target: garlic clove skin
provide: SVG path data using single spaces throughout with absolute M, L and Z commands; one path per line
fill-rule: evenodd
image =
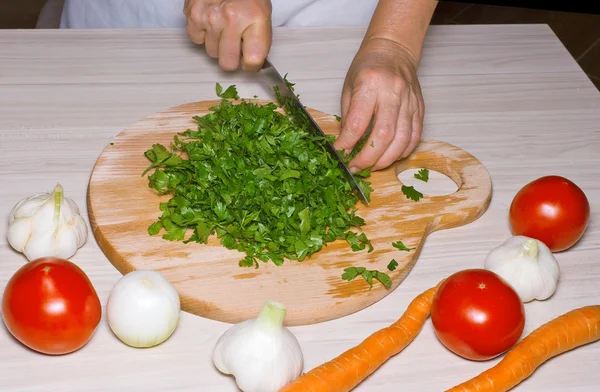
M 123 343 L 136 348 L 149 348 L 160 344 L 167 340 L 174 332 L 179 322 L 180 316 L 180 300 L 179 295 L 171 283 L 159 273 L 153 270 L 137 270 L 124 275 L 114 286 L 109 296 L 106 308 L 107 320 L 112 331 Z
M 16 219 L 26 217 L 28 218 L 34 215 L 41 206 L 43 204 L 47 201 L 50 196 L 50 193 L 39 193 L 32 196 L 27 197 L 23 199 L 16 204 L 11 211 L 9 215 L 9 223 Z
M 238 386 L 243 392 L 276 392 L 301 375 L 304 367 L 304 361 L 302 351 L 298 341 L 291 331 L 282 325 L 286 307 L 280 303 L 272 301 L 267 301 L 258 317 L 238 323 L 229 329 L 218 339 L 213 352 L 213 362 L 216 368 L 221 372 L 228 375 L 233 375 Z
M 56 246 L 54 236 L 54 232 L 51 227 L 48 230 L 44 231 L 33 229 L 26 245 L 21 252 L 31 261 L 38 258 L 51 256 L 58 257 L 65 259 L 69 259 L 70 255 L 65 257 L 64 254 L 68 254 L 70 252 L 58 252 Z
M 23 253 L 26 246 L 29 240 L 30 235 L 31 231 L 31 220 L 28 218 L 18 218 L 12 220 L 10 224 L 10 228 L 7 233 L 7 239 L 12 248 L 19 252 Z
M 485 260 L 485 268 L 496 273 L 508 282 L 516 291 L 524 303 L 536 300 L 545 300 L 551 297 L 556 290 L 558 284 L 560 272 L 560 266 L 554 255 L 544 243 L 535 239 L 523 236 L 512 236 L 499 246 L 491 250 Z
M 16 250 L 24 254 L 29 261 L 42 257 L 48 257 L 52 256 L 67 259 L 73 256 L 79 248 L 85 244 L 88 234 L 87 224 L 81 216 L 77 204 L 71 199 L 64 197 L 64 190 L 59 183 L 51 193 L 39 193 L 21 200 L 14 206 L 9 215 L 9 226 L 7 235 L 9 244 Z

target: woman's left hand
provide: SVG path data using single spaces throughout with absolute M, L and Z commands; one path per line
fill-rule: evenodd
M 424 113 L 424 104 L 421 90 L 417 75 L 418 60 L 409 50 L 391 40 L 377 38 L 364 42 L 354 59 L 346 76 L 342 94 L 341 107 L 342 115 L 341 132 L 333 147 L 349 154 L 367 130 L 373 117 L 372 131 L 362 149 L 349 164 L 351 171 L 356 172 L 369 168 L 375 170 L 386 168 L 396 161 L 409 155 L 418 145 L 422 133 Z

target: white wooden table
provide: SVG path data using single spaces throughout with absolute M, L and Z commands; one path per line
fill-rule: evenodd
M 321 324 L 292 328 L 303 348 L 307 370 L 343 352 L 376 330 L 394 322 L 416 295 L 459 269 L 482 266 L 485 255 L 510 235 L 507 221 L 509 202 L 522 185 L 548 173 L 566 176 L 582 187 L 591 202 L 592 218 L 584 238 L 570 251 L 556 255 L 563 269 L 558 290 L 551 300 L 526 304 L 527 320 L 525 334 L 553 318 L 576 307 L 600 303 L 600 95 L 547 25 L 510 26 L 433 26 L 429 32 L 420 73 L 426 102 L 424 138 L 441 140 L 458 145 L 478 157 L 490 171 L 494 185 L 493 201 L 484 216 L 468 226 L 436 233 L 429 238 L 415 268 L 399 288 L 377 304 L 351 316 Z M 189 43 L 183 31 L 133 31 L 0 31 L 0 217 L 5 223 L 0 224 L 0 288 L 26 260 L 10 248 L 6 240 L 6 218 L 15 202 L 33 193 L 50 190 L 59 181 L 86 214 L 86 185 L 96 159 L 106 144 L 127 125 L 154 112 L 186 102 L 214 98 L 215 82 L 238 85 L 241 95 L 266 97 L 266 91 L 252 74 L 224 73 L 199 49 Z M 104 318 L 90 343 L 75 354 L 56 357 L 38 355 L 18 343 L 0 326 L 0 392 L 38 391 L 236 391 L 233 380 L 218 373 L 211 364 L 211 350 L 216 340 L 229 325 L 184 313 L 177 331 L 164 345 L 141 351 L 124 346 L 112 334 Z M 345 73 L 363 34 L 362 29 L 276 30 L 271 60 L 293 80 L 306 105 L 339 115 L 339 98 Z M 498 362 L 473 363 L 456 357 L 437 342 L 430 321 L 409 348 L 390 360 L 355 391 L 442 391 L 475 375 Z M 515 389 L 521 392 L 597 391 L 600 384 L 600 344 L 585 346 L 551 360 Z M 105 305 L 111 287 L 121 277 L 91 238 L 72 260 L 86 270 Z

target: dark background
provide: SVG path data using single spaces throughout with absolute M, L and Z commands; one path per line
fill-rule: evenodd
M 549 25 L 571 54 L 594 83 L 600 90 L 600 12 L 597 0 L 577 1 L 559 1 L 551 5 L 546 1 L 511 0 L 497 1 L 440 1 L 431 24 L 499 24 L 540 23 Z M 35 28 L 38 16 L 46 0 L 0 0 L 0 29 Z

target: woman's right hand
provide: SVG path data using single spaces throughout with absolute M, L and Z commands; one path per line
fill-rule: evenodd
M 263 64 L 270 49 L 272 41 L 272 27 L 271 16 L 272 8 L 270 0 L 186 0 L 184 10 L 187 20 L 186 28 L 191 40 L 198 44 L 204 44 L 208 55 L 218 59 L 221 68 L 231 71 L 236 70 L 241 64 L 244 71 L 259 71 Z

